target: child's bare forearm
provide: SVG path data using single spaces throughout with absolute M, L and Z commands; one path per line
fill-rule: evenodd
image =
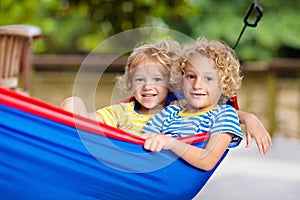
M 246 137 L 247 141 L 246 143 L 246 147 L 250 147 L 250 146 L 252 142 L 252 138 L 254 138 L 256 142 L 258 149 L 261 154 L 265 155 L 267 154 L 269 150 L 269 146 L 273 145 L 272 144 L 272 141 L 270 135 L 262 123 L 257 116 L 251 113 L 240 111 L 238 111 L 238 114 L 241 124 L 245 125 Z

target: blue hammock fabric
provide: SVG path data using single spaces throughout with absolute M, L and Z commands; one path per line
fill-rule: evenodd
M 200 191 L 217 167 L 209 171 L 198 170 L 168 151 L 154 153 L 144 150 L 142 145 L 135 142 L 135 138 L 131 141 L 105 136 L 107 130 L 102 130 L 103 135 L 94 133 L 88 129 L 71 126 L 43 116 L 26 111 L 27 108 L 34 107 L 42 114 L 51 109 L 51 105 L 44 104 L 29 97 L 19 96 L 12 91 L 0 88 L 0 189 L 1 199 L 70 199 L 74 200 L 105 199 L 191 199 Z M 18 101 L 26 109 L 21 109 L 14 105 L 14 100 Z M 54 109 L 54 115 L 60 116 L 65 114 Z M 114 134 L 117 130 L 112 129 L 109 134 Z M 205 141 L 193 145 L 201 146 Z M 219 164 L 228 152 L 226 151 Z

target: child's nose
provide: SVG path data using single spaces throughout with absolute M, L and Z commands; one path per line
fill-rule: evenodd
M 153 81 L 150 80 L 146 80 L 143 86 L 144 89 L 147 89 L 151 88 L 152 84 L 153 86 Z
M 202 77 L 197 77 L 194 82 L 193 87 L 195 89 L 200 89 L 205 87 L 205 82 Z

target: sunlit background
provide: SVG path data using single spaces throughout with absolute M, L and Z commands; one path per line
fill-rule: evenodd
M 241 62 L 244 77 L 242 89 L 238 93 L 240 109 L 256 114 L 262 121 L 273 138 L 274 143 L 267 157 L 259 155 L 254 141 L 251 149 L 246 150 L 243 146 L 231 154 L 204 189 L 202 198 L 200 193 L 197 199 L 212 200 L 219 198 L 226 199 L 255 199 L 259 200 L 272 199 L 296 199 L 300 196 L 299 191 L 295 186 L 300 184 L 300 177 L 292 173 L 299 173 L 300 165 L 299 147 L 300 143 L 300 32 L 300 0 L 290 0 L 284 1 L 276 0 L 270 1 L 264 0 L 259 2 L 263 10 L 263 16 L 257 27 L 247 27 L 236 49 L 236 53 Z M 33 49 L 32 64 L 29 95 L 58 106 L 63 99 L 73 94 L 74 81 L 78 70 L 84 59 L 99 43 L 119 33 L 136 28 L 145 27 L 159 27 L 166 28 L 180 32 L 194 39 L 203 35 L 211 39 L 218 39 L 224 41 L 233 48 L 244 25 L 244 16 L 248 8 L 254 1 L 236 0 L 213 1 L 209 0 L 141 0 L 137 1 L 121 0 L 29 0 L 23 1 L 8 0 L 0 2 L 0 26 L 19 24 L 27 24 L 34 25 L 40 28 L 43 36 L 33 40 Z M 95 95 L 96 103 L 95 107 L 89 107 L 90 110 L 112 104 L 115 75 L 122 74 L 127 54 L 110 67 L 102 76 Z M 104 59 L 100 58 L 90 65 L 92 73 L 103 65 Z M 116 47 L 109 47 L 100 56 L 109 57 Z M 255 14 L 249 18 L 250 22 L 255 21 Z M 90 95 L 88 90 L 86 96 Z

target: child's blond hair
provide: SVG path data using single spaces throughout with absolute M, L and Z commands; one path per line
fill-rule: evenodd
M 181 61 L 182 63 L 181 51 L 179 43 L 175 41 L 166 39 L 158 44 L 149 43 L 140 45 L 141 46 L 136 47 L 128 58 L 126 66 L 124 75 L 117 78 L 117 87 L 123 90 L 127 91 L 131 91 L 132 87 L 131 80 L 132 82 L 132 76 L 135 68 L 145 59 L 150 59 L 159 63 L 166 68 L 163 73 L 168 74 L 169 82 L 169 89 L 172 91 L 176 91 L 180 89 L 180 74 L 177 70 L 180 66 Z
M 190 44 L 186 45 L 183 49 L 183 55 L 184 59 L 180 67 L 180 71 L 184 72 L 185 65 L 189 58 L 198 53 L 205 56 L 213 60 L 215 66 L 214 66 L 218 73 L 220 77 L 220 85 L 223 90 L 224 94 L 221 99 L 223 103 L 228 99 L 229 99 L 236 95 L 238 90 L 240 89 L 241 85 L 242 78 L 240 74 L 240 64 L 233 50 L 226 44 L 222 42 L 215 40 L 210 41 L 204 37 L 199 37 L 195 43 Z

